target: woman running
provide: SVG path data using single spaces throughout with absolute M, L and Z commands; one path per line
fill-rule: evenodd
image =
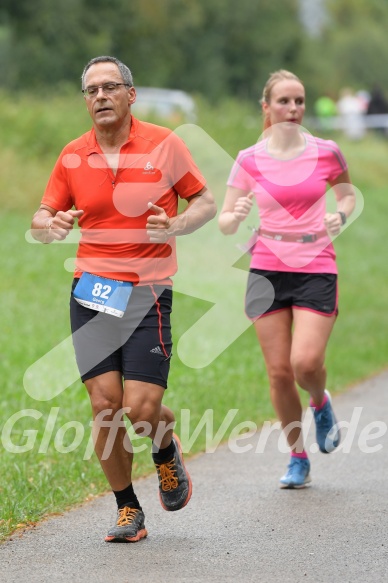
M 339 445 L 340 437 L 326 384 L 325 351 L 338 313 L 337 269 L 331 237 L 338 235 L 355 206 L 355 194 L 343 155 L 335 142 L 312 136 L 301 127 L 305 108 L 305 89 L 299 78 L 289 71 L 280 70 L 272 74 L 265 85 L 261 102 L 264 119 L 264 137 L 252 146 L 240 151 L 230 174 L 224 203 L 219 219 L 220 230 L 226 235 L 235 233 L 250 212 L 254 197 L 259 210 L 260 224 L 250 248 L 252 256 L 246 294 L 246 314 L 253 321 L 265 361 L 273 406 L 280 420 L 291 451 L 291 459 L 285 474 L 280 480 L 281 488 L 304 488 L 310 481 L 310 463 L 304 445 L 301 426 L 302 406 L 297 385 L 309 393 L 316 425 L 316 437 L 319 448 L 323 453 L 330 453 Z M 331 187 L 337 204 L 335 212 L 326 212 L 326 192 Z

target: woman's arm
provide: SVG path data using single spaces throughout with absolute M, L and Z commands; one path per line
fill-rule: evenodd
M 324 219 L 324 223 L 330 235 L 338 235 L 344 223 L 354 210 L 356 202 L 356 195 L 348 171 L 346 171 L 341 174 L 333 181 L 330 184 L 334 191 L 337 203 L 337 211 L 334 213 L 326 213 Z
M 228 186 L 227 189 L 223 206 L 219 218 L 219 226 L 222 233 L 228 235 L 236 233 L 241 222 L 245 220 L 251 210 L 252 206 L 253 193 L 247 193 L 247 192 L 237 188 Z

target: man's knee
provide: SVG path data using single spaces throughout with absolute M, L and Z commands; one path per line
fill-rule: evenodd
M 142 425 L 151 426 L 154 432 L 159 422 L 161 415 L 162 400 L 164 393 L 164 389 L 158 385 L 137 381 L 126 381 L 125 388 L 124 403 L 124 407 L 126 414 L 130 421 L 136 433 L 144 435 L 148 432 L 142 429 Z
M 142 402 L 141 404 L 137 404 L 133 406 L 125 406 L 125 412 L 132 425 L 134 431 L 139 435 L 149 435 L 157 425 L 160 419 L 160 405 L 156 406 L 151 402 Z
M 113 418 L 122 407 L 123 399 L 123 395 L 122 386 L 111 378 L 101 375 L 85 381 L 85 385 L 88 391 L 94 416 L 103 414 L 105 412 L 106 419 Z

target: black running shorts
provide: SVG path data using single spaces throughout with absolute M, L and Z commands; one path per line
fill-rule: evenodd
M 124 316 L 120 318 L 101 312 L 94 311 L 79 304 L 71 292 L 70 305 L 70 314 L 72 334 L 77 363 L 82 381 L 110 371 L 119 371 L 125 380 L 136 380 L 156 384 L 166 388 L 169 373 L 172 344 L 170 317 L 172 306 L 172 287 L 150 285 L 133 287 L 133 289 Z M 72 292 L 78 281 L 76 278 L 73 283 Z
M 245 310 L 248 317 L 253 320 L 264 315 L 288 308 L 307 309 L 327 316 L 338 315 L 337 274 L 331 274 L 269 271 L 256 269 L 251 269 L 248 278 L 245 302 Z

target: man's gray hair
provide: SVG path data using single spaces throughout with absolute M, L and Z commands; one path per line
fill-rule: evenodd
M 129 86 L 133 86 L 133 79 L 132 74 L 129 68 L 123 63 L 115 57 L 107 56 L 100 56 L 92 59 L 87 63 L 83 71 L 81 79 L 82 81 L 82 89 L 86 89 L 84 85 L 86 73 L 91 66 L 98 63 L 110 62 L 116 64 L 119 70 L 122 77 L 123 82 Z

